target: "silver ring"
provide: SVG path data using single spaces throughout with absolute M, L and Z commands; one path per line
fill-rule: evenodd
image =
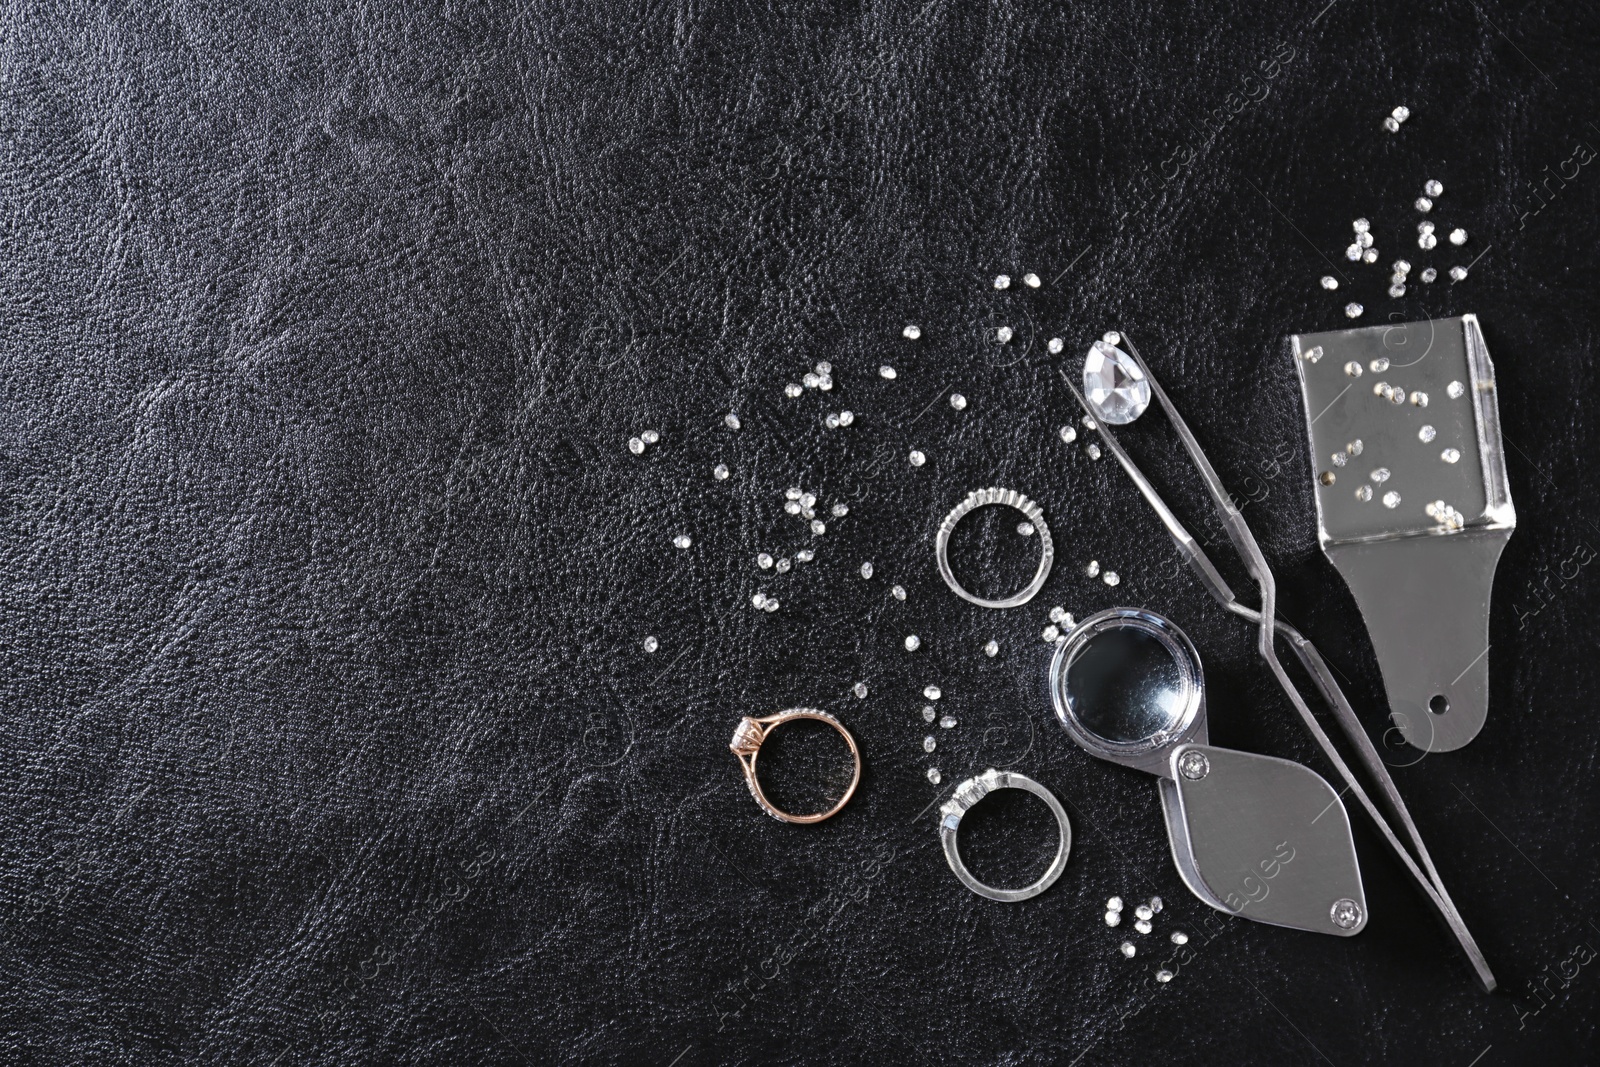
M 1002 609 L 1021 606 L 1029 602 L 1041 589 L 1051 569 L 1054 554 L 1052 538 L 1040 507 L 1026 496 L 1015 491 L 991 487 L 970 493 L 942 521 L 936 534 L 935 553 L 939 573 L 951 590 L 964 599 L 979 606 Z M 1024 589 L 1008 597 L 992 600 L 979 597 L 965 590 L 955 578 L 948 559 L 948 539 L 959 521 L 976 508 L 990 504 L 1011 507 L 1021 512 L 1035 527 L 1040 537 L 1042 551 L 1038 568 L 1033 578 Z
M 1025 775 L 989 769 L 982 774 L 959 784 L 950 800 L 939 808 L 939 832 L 946 859 L 959 881 L 977 895 L 997 901 L 1012 902 L 1027 900 L 1041 893 L 1056 881 L 1064 871 L 1071 848 L 1072 833 L 1067 814 L 1058 800 L 1045 788 Z M 957 834 L 963 814 L 991 791 L 1009 788 L 1021 789 L 1032 793 L 1044 800 L 1057 820 L 1060 836 L 1057 854 L 1047 870 L 1037 881 L 1021 889 L 998 889 L 981 883 L 968 871 L 958 852 Z

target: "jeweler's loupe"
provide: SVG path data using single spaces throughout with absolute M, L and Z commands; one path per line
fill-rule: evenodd
M 1224 912 L 1271 924 L 1343 936 L 1360 932 L 1368 914 L 1348 817 L 1338 794 L 1314 771 L 1291 761 L 1209 745 L 1202 670 L 1194 646 L 1176 625 L 1156 613 L 1134 608 L 1114 608 L 1086 618 L 1058 648 L 1050 667 L 1050 689 L 1056 714 L 1071 738 L 1091 756 L 1156 775 L 1174 861 L 1186 885 L 1200 900 Z

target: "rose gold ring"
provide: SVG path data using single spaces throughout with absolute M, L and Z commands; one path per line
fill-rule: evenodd
M 797 708 L 760 718 L 743 717 L 736 728 L 730 748 L 742 765 L 746 782 L 754 799 L 767 814 L 781 821 L 798 824 L 818 823 L 835 815 L 848 803 L 860 781 L 862 766 L 857 744 L 846 728 L 831 714 L 815 709 Z M 758 779 L 756 765 L 759 747 L 779 725 L 797 719 L 815 719 L 829 724 L 842 735 L 849 747 L 854 764 L 854 774 L 848 787 L 833 808 L 821 813 L 806 815 L 792 815 L 777 808 L 765 797 Z

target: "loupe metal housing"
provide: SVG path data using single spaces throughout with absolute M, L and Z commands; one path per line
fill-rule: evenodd
M 1069 735 L 1083 750 L 1103 760 L 1156 775 L 1175 865 L 1188 888 L 1201 900 L 1220 911 L 1270 924 L 1351 937 L 1366 926 L 1367 908 L 1347 813 L 1336 791 L 1314 771 L 1291 761 L 1209 745 L 1203 676 L 1198 654 L 1187 636 L 1172 621 L 1146 610 L 1122 606 L 1087 617 L 1056 650 L 1048 679 L 1055 712 Z

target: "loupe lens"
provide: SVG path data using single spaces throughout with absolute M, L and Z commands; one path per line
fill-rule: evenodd
M 1117 743 L 1138 742 L 1175 729 L 1182 720 L 1190 694 L 1188 679 L 1166 644 L 1142 627 L 1123 625 L 1103 629 L 1093 634 L 1066 667 L 1064 691 L 1070 713 L 1084 729 L 1105 740 Z

